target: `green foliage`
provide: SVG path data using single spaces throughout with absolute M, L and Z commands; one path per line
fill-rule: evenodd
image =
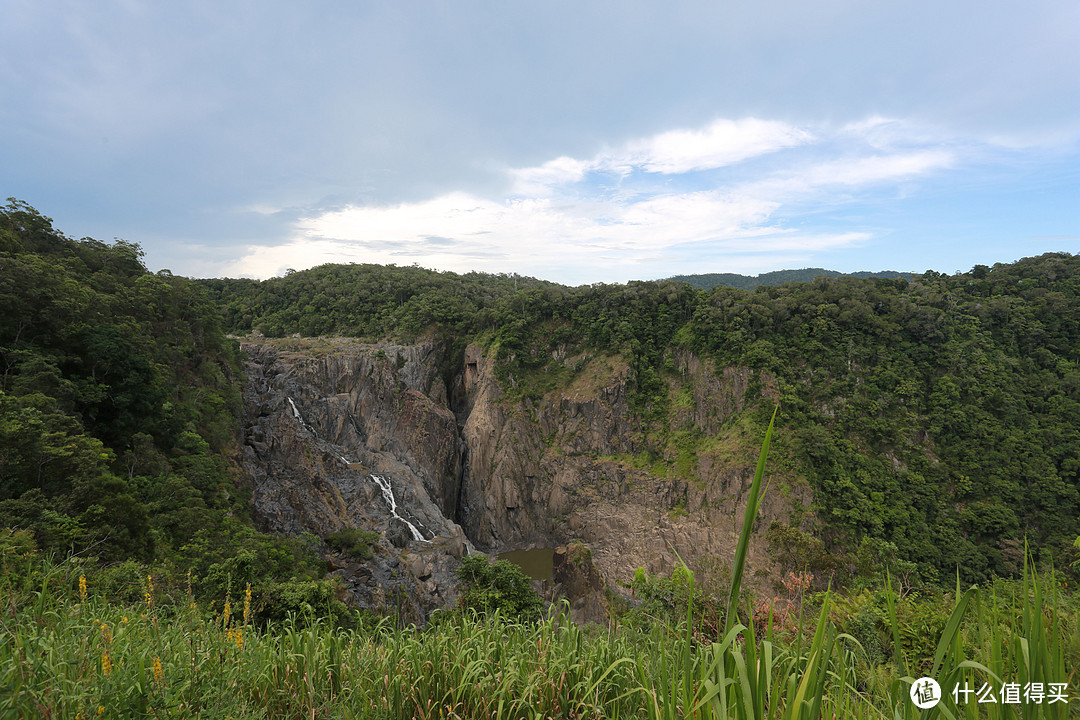
M 474 554 L 465 557 L 457 571 L 458 577 L 464 585 L 459 607 L 471 609 L 482 615 L 490 615 L 497 612 L 506 618 L 521 622 L 537 622 L 541 617 L 544 606 L 543 601 L 532 587 L 530 580 L 518 566 L 506 560 L 502 560 L 492 563 L 486 555 Z
M 719 632 L 723 609 L 715 598 L 695 591 L 693 572 L 683 566 L 677 566 L 669 576 L 649 574 L 644 567 L 637 568 L 631 586 L 632 595 L 636 605 L 619 620 L 633 627 L 646 631 L 655 625 L 675 627 L 686 617 L 689 605 L 693 615 L 695 632 L 714 638 Z
M 284 543 L 237 527 L 247 510 L 223 452 L 237 443 L 241 372 L 238 348 L 224 337 L 219 312 L 199 285 L 165 271 L 152 275 L 142 264 L 139 246 L 121 240 L 109 245 L 90 239 L 74 241 L 53 228 L 52 221 L 24 203 L 12 200 L 0 209 L 0 467 L 0 527 L 31 531 L 37 547 L 48 554 L 92 556 L 102 563 L 157 562 L 195 571 L 208 592 L 225 593 L 221 576 L 230 551 L 253 553 L 259 582 L 306 576 L 308 566 Z
M 796 527 L 774 521 L 765 533 L 765 537 L 771 557 L 775 558 L 784 572 L 810 572 L 817 577 L 835 577 L 839 571 L 842 578 L 846 573 L 845 558 L 829 550 L 821 539 Z M 866 571 L 878 572 L 875 566 Z M 860 565 L 860 572 L 865 569 Z
M 522 717 L 731 718 L 923 718 L 907 696 L 915 675 L 930 674 L 949 690 L 954 682 L 1000 687 L 1000 681 L 1066 683 L 1072 697 L 1071 671 L 1080 663 L 1080 607 L 1058 578 L 1033 576 L 951 595 L 899 598 L 887 586 L 823 603 L 814 624 L 785 630 L 771 620 L 762 627 L 737 626 L 716 641 L 690 633 L 686 621 L 640 628 L 621 626 L 587 632 L 555 613 L 540 622 L 518 622 L 495 612 L 498 623 L 469 613 L 453 614 L 421 631 L 351 614 L 333 619 L 336 590 L 332 583 L 299 581 L 252 593 L 252 615 L 244 612 L 244 587 L 235 585 L 230 608 L 187 592 L 185 578 L 130 562 L 105 570 L 81 559 L 51 562 L 39 554 L 28 531 L 0 534 L 0 591 L 4 600 L 4 642 L 0 644 L 0 717 L 139 717 L 164 712 L 181 717 L 445 717 L 509 719 Z M 1070 718 L 1071 703 L 955 705 L 948 693 L 931 717 L 975 717 L 975 710 L 994 720 L 1019 716 L 1039 720 Z M 682 571 L 673 578 L 694 598 L 692 575 Z M 911 632 L 890 644 L 897 617 Z
M 894 278 L 905 278 L 911 275 L 892 271 L 843 273 L 821 268 L 806 268 L 798 270 L 785 270 L 769 272 L 754 276 L 749 276 L 733 273 L 713 273 L 673 276 L 668 280 L 684 282 L 699 290 L 709 290 L 718 286 L 747 290 L 752 290 L 760 286 L 772 286 L 795 282 L 805 283 L 814 281 L 818 277 Z
M 317 580 L 325 573 L 325 565 L 317 556 L 318 539 L 311 536 L 288 538 L 266 535 L 232 518 L 227 518 L 211 526 L 198 530 L 181 549 L 174 561 L 179 572 L 192 572 L 194 587 L 200 596 L 224 601 L 231 592 L 250 583 L 254 588 L 267 587 L 278 582 Z
M 349 554 L 358 559 L 368 560 L 374 557 L 374 544 L 380 536 L 377 532 L 367 531 L 357 528 L 347 528 L 331 534 L 325 538 L 326 543 L 337 550 Z
M 356 627 L 363 622 L 354 610 L 350 609 L 342 599 L 343 592 L 338 579 L 325 578 L 317 580 L 292 580 L 275 583 L 260 593 L 256 616 L 257 620 L 275 623 L 300 622 L 310 625 L 325 621 L 337 627 Z

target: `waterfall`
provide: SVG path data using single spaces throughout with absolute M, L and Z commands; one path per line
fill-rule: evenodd
M 415 540 L 423 542 L 432 542 L 424 538 L 415 525 L 398 514 L 396 501 L 390 481 L 383 476 L 373 474 L 369 476 L 380 488 L 387 504 L 393 517 L 398 519 L 405 523 L 409 528 Z
M 291 407 L 294 416 L 304 429 L 308 430 L 313 436 L 318 437 L 313 427 L 306 422 L 302 416 L 295 403 L 291 397 L 287 397 L 288 402 Z

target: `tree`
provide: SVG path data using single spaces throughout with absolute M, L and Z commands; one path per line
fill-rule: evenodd
M 535 622 L 541 618 L 544 605 L 540 595 L 531 587 L 531 581 L 518 566 L 504 559 L 491 564 L 486 555 L 475 554 L 465 557 L 457 573 L 465 588 L 459 606 L 474 609 L 478 614 L 487 615 L 499 610 L 506 618 L 526 622 Z

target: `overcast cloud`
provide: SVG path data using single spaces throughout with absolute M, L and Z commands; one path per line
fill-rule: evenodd
M 1075 2 L 824 2 L 522 3 L 37 2 L 6 0 L 0 30 L 0 173 L 4 194 L 27 200 L 74 236 L 120 237 L 143 244 L 148 265 L 184 274 L 268 276 L 325 262 L 390 262 L 461 271 L 519 272 L 570 283 L 651 278 L 686 272 L 758 272 L 813 264 L 840 269 L 958 270 L 1052 250 L 1080 250 L 1080 5 Z

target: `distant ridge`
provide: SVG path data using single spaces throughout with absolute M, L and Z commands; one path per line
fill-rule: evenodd
M 755 276 L 750 276 L 732 273 L 714 273 L 671 276 L 668 280 L 686 282 L 696 289 L 707 290 L 717 286 L 725 286 L 738 289 L 753 289 L 759 286 L 774 286 L 789 282 L 809 282 L 818 277 L 892 278 L 909 277 L 912 273 L 892 271 L 883 271 L 875 272 L 865 271 L 846 273 L 820 268 L 806 268 L 794 270 L 782 270 L 765 273 Z

